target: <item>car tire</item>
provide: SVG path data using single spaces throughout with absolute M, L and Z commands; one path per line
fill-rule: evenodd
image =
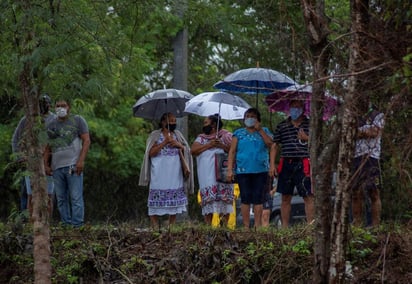
M 282 223 L 280 214 L 276 214 L 272 219 L 271 222 L 272 226 L 278 229 L 280 229 L 282 227 Z

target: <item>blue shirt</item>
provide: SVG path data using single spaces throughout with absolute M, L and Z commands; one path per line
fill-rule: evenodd
M 258 131 L 250 132 L 245 128 L 241 128 L 236 130 L 232 135 L 238 139 L 235 161 L 236 161 L 235 170 L 236 174 L 259 173 L 268 172 L 269 166 L 269 150 L 266 145 L 262 137 Z M 263 129 L 268 136 L 272 137 L 272 135 L 268 129 L 265 126 Z

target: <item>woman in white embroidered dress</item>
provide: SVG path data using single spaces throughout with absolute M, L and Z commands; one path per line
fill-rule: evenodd
M 229 215 L 233 210 L 233 201 L 234 197 L 233 190 L 233 184 L 223 183 L 217 182 L 215 170 L 215 153 L 222 153 L 228 151 L 231 144 L 232 134 L 226 130 L 222 129 L 223 124 L 219 116 L 217 114 L 206 117 L 203 124 L 203 133 L 198 136 L 192 145 L 191 150 L 192 155 L 197 157 L 197 169 L 201 200 L 202 214 L 207 225 L 211 225 L 212 221 L 213 213 L 219 213 L 223 220 L 225 226 L 228 220 Z
M 176 117 L 171 113 L 166 113 L 161 117 L 160 126 L 161 128 L 152 132 L 147 141 L 145 157 L 140 176 L 139 185 L 145 185 L 150 181 L 148 201 L 148 214 L 150 218 L 152 228 L 157 228 L 159 224 L 158 216 L 169 215 L 169 225 L 175 224 L 176 219 L 176 215 L 185 212 L 188 201 L 186 193 L 188 189 L 184 178 L 184 174 L 190 182 L 193 178 L 191 173 L 192 165 L 192 159 L 189 151 L 188 144 L 182 134 L 176 129 Z M 189 166 L 188 172 L 183 173 L 180 157 L 180 150 Z

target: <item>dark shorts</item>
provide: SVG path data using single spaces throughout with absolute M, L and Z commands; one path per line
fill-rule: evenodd
M 353 183 L 352 190 L 375 190 L 379 188 L 380 180 L 380 173 L 379 160 L 368 156 L 363 156 L 354 158 L 353 163 Z
M 309 176 L 304 173 L 303 163 L 303 159 L 292 159 L 284 158 L 282 168 L 280 172 L 279 172 L 277 188 L 277 192 L 287 195 L 293 195 L 295 186 L 301 197 L 312 195 L 311 185 L 311 181 Z
M 268 174 L 266 171 L 262 173 L 242 174 L 237 174 L 237 181 L 239 185 L 241 200 L 242 204 L 263 204 L 264 199 L 264 195 L 267 191 L 266 186 Z

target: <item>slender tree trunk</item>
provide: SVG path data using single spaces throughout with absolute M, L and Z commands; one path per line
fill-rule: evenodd
M 305 22 L 308 34 L 314 72 L 314 77 L 313 90 L 311 102 L 310 121 L 311 125 L 310 130 L 310 149 L 312 180 L 312 188 L 315 194 L 315 231 L 314 264 L 313 283 L 327 283 L 330 251 L 330 230 L 332 206 L 331 197 L 332 175 L 332 169 L 334 164 L 337 147 L 336 139 L 337 135 L 336 124 L 328 139 L 323 135 L 324 123 L 322 119 L 325 99 L 325 89 L 326 83 L 324 79 L 328 73 L 328 65 L 330 57 L 330 51 L 327 49 L 329 32 L 327 19 L 324 13 L 324 1 L 302 0 L 302 4 Z
M 365 75 L 355 75 L 348 78 L 348 90 L 344 98 L 344 111 L 342 123 L 342 133 L 339 145 L 337 186 L 334 215 L 332 226 L 332 244 L 329 273 L 330 283 L 342 283 L 345 279 L 345 267 L 346 253 L 349 239 L 348 235 L 349 223 L 348 213 L 351 200 L 351 181 L 352 177 L 351 168 L 354 154 L 357 126 L 357 118 L 359 114 L 359 108 L 360 104 L 366 102 L 361 97 L 365 95 L 364 88 L 365 80 Z M 367 30 L 369 0 L 351 0 L 352 35 L 352 43 L 350 48 L 349 65 L 349 72 L 355 74 L 359 71 L 365 68 L 365 57 L 362 53 L 367 52 L 367 43 L 364 34 Z
M 23 96 L 26 114 L 26 133 L 28 169 L 31 174 L 32 197 L 33 215 L 31 216 L 33 225 L 33 243 L 34 275 L 35 283 L 39 283 L 44 284 L 51 283 L 51 268 L 50 257 L 51 253 L 50 246 L 49 218 L 47 209 L 48 199 L 43 159 L 43 148 L 39 139 L 39 133 L 43 128 L 39 115 L 39 87 L 36 83 L 36 79 L 30 59 L 34 47 L 35 35 L 33 29 L 33 20 L 30 9 L 30 1 L 23 1 L 22 6 L 23 12 L 25 16 L 24 30 L 22 32 L 23 39 L 21 49 L 24 53 L 21 54 L 21 59 L 23 64 L 23 68 L 19 76 L 19 80 Z

